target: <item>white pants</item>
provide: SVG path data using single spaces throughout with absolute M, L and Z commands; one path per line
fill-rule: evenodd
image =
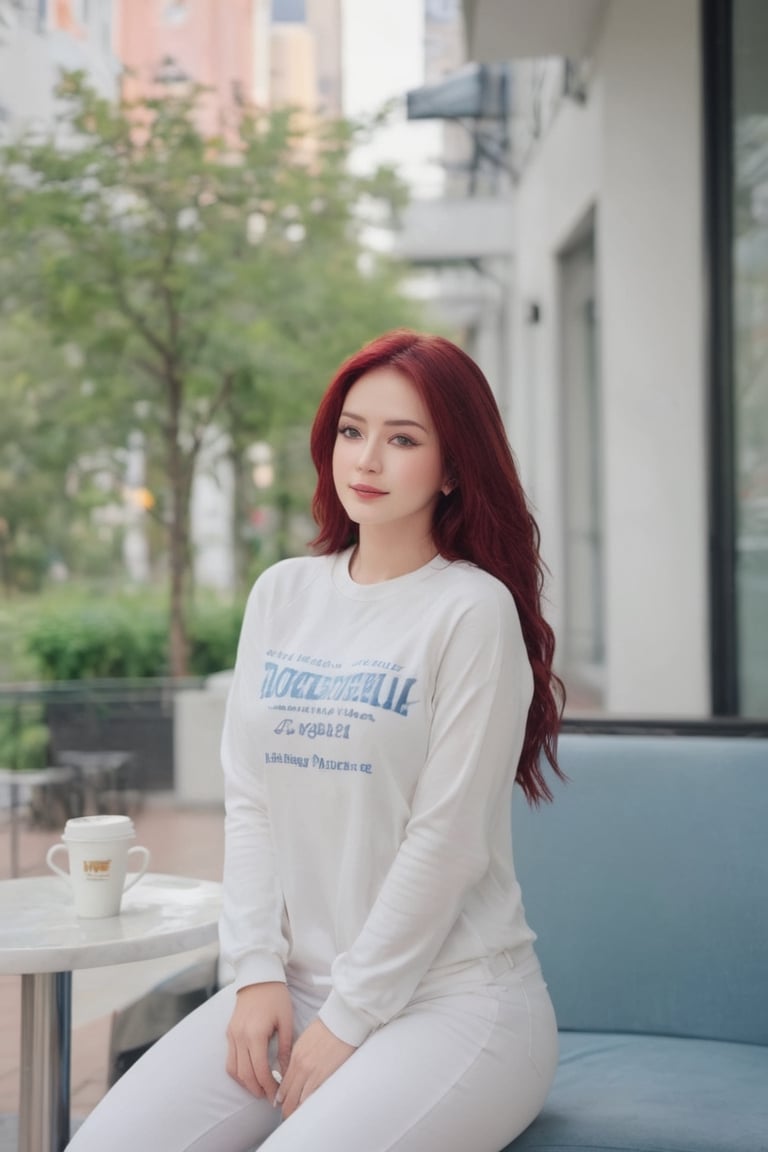
M 446 984 L 426 981 L 410 1004 L 390 1022 L 373 1033 L 339 1069 L 284 1122 L 268 1101 L 254 1097 L 226 1074 L 226 1029 L 234 1006 L 234 989 L 228 986 L 179 1023 L 126 1072 L 85 1121 L 68 1146 L 69 1152 L 252 1152 L 436 1152 L 499 1152 L 536 1117 L 550 1088 L 557 1062 L 557 1033 L 553 1009 L 533 950 L 525 949 L 520 959 L 505 953 L 472 966 Z M 320 1006 L 316 991 L 291 986 L 297 1036 L 308 1025 Z

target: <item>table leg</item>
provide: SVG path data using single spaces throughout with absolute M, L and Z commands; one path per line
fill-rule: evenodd
M 69 1141 L 70 1127 L 71 983 L 71 973 L 26 974 L 22 976 L 22 1001 L 19 1152 L 62 1152 Z
M 11 865 L 11 877 L 16 878 L 19 873 L 19 847 L 18 814 L 19 807 L 18 784 L 15 780 L 10 783 L 10 818 L 11 822 L 10 829 Z

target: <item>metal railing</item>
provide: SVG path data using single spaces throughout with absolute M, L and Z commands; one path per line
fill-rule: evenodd
M 174 700 L 177 693 L 204 685 L 201 678 L 182 679 L 113 680 L 9 684 L 0 686 L 0 734 L 1 767 L 13 769 L 60 766 L 62 752 L 120 752 L 133 756 L 134 786 L 146 792 L 173 789 L 173 728 Z M 33 726 L 43 727 L 45 749 L 40 762 L 30 763 L 25 736 Z

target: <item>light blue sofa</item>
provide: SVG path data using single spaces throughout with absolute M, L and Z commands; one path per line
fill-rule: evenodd
M 558 1016 L 562 1054 L 556 1080 L 541 1116 L 504 1152 L 768 1152 L 768 740 L 755 736 L 565 734 L 560 741 L 561 763 L 571 782 L 556 788 L 555 804 L 531 811 L 519 793 L 512 808 L 515 855 L 530 923 L 539 936 L 537 948 Z

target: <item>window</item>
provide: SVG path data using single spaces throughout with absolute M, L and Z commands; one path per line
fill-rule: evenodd
M 587 233 L 561 255 L 560 266 L 564 496 L 564 585 L 566 595 L 563 637 L 564 673 L 569 699 L 582 707 L 599 708 L 603 702 L 605 660 L 603 571 L 604 545 L 602 482 L 601 390 L 598 350 L 594 232 L 591 221 Z
M 768 7 L 763 0 L 703 0 L 704 104 L 707 144 L 706 196 L 709 251 L 711 490 L 712 683 L 714 713 L 768 718 Z
M 733 8 L 732 183 L 733 373 L 735 504 L 735 577 L 739 712 L 749 716 L 768 716 L 768 5 L 762 0 L 735 0 Z

